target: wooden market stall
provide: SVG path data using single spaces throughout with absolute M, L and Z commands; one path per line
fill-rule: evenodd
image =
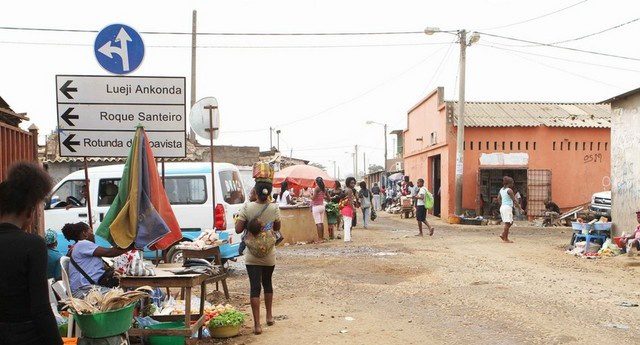
M 316 228 L 310 206 L 280 206 L 281 224 L 281 232 L 284 238 L 283 243 L 295 244 L 299 242 L 310 242 L 318 240 Z M 328 226 L 325 215 L 324 224 L 326 234 Z

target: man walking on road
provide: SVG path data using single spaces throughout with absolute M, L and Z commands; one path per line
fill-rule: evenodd
M 379 185 L 378 187 L 378 183 L 374 183 L 373 187 L 371 188 L 371 192 L 373 195 L 373 206 L 375 211 L 380 211 L 381 205 L 381 191 Z
M 419 233 L 415 236 L 423 236 L 423 230 L 422 225 L 425 224 L 429 230 L 429 235 L 432 236 L 434 232 L 434 228 L 429 224 L 426 218 L 427 216 L 427 210 L 425 204 L 425 197 L 429 191 L 424 186 L 424 179 L 417 179 L 417 185 L 418 191 L 412 197 L 416 202 L 416 218 L 418 223 Z
M 517 202 L 513 202 L 516 200 L 513 190 L 514 184 L 514 179 L 508 176 L 503 176 L 503 187 L 500 191 L 498 198 L 499 203 L 501 204 L 500 211 L 501 218 L 504 224 L 504 228 L 503 232 L 499 237 L 506 243 L 512 243 L 514 242 L 508 239 L 510 227 L 513 225 L 513 211 L 514 205 L 518 210 L 522 211 L 520 206 Z

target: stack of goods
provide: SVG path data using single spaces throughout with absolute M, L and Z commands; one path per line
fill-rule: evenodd
M 212 276 L 221 274 L 223 271 L 222 267 L 212 265 L 210 262 L 204 259 L 194 258 L 190 258 L 184 262 L 182 269 L 171 270 L 171 272 L 178 275 L 191 274 L 204 274 Z
M 185 249 L 202 250 L 214 246 L 218 246 L 223 244 L 223 240 L 220 240 L 219 236 L 214 230 L 208 229 L 202 232 L 194 241 L 184 241 L 179 243 L 181 249 Z
M 256 182 L 265 182 L 272 183 L 274 176 L 274 167 L 270 163 L 264 162 L 257 162 L 259 163 L 254 163 L 253 168 L 253 177 Z
M 147 292 L 153 290 L 149 287 L 142 287 L 133 291 L 125 292 L 119 288 L 115 288 L 103 294 L 99 288 L 94 288 L 82 299 L 74 298 L 70 298 L 66 303 L 70 308 L 74 314 L 82 315 L 85 314 L 91 314 L 115 310 L 121 309 L 150 296 Z

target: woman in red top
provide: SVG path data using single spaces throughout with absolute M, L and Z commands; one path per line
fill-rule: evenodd
M 328 199 L 323 179 L 321 177 L 317 177 L 315 181 L 316 181 L 316 186 L 313 190 L 311 200 L 312 210 L 314 221 L 316 225 L 318 237 L 317 243 L 324 242 L 324 223 L 323 218 L 325 211 L 324 201 Z

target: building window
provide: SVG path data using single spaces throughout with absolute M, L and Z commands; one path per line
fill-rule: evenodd
M 498 146 L 496 141 L 494 141 L 494 150 L 497 151 L 498 150 Z
M 552 146 L 554 147 L 552 148 L 555 152 L 556 148 L 556 142 L 554 141 Z
M 567 150 L 570 151 L 571 149 L 571 143 L 569 142 L 567 142 Z
M 527 142 L 529 141 L 525 142 L 525 150 L 527 150 L 528 152 L 529 148 L 529 142 Z
M 537 142 L 533 142 L 533 150 L 536 150 Z
M 564 142 L 561 142 L 560 145 L 560 150 L 562 151 L 564 147 Z
M 466 150 L 466 141 L 464 141 L 463 144 L 463 150 Z
M 575 151 L 579 150 L 578 149 L 578 142 L 575 142 Z
M 608 142 L 605 142 L 604 145 L 604 150 L 607 151 L 608 147 Z
M 513 143 L 514 142 L 510 141 L 510 149 L 509 150 L 513 151 Z
M 521 142 L 517 142 L 517 149 L 520 150 L 521 150 Z
M 478 143 L 478 150 L 480 150 L 481 152 L 482 148 L 482 143 L 480 140 Z
M 602 143 L 598 142 L 597 149 L 599 152 L 601 149 L 601 144 Z
M 486 150 L 490 150 L 490 143 L 488 140 L 486 143 Z
M 593 151 L 593 142 L 590 142 L 590 151 Z
M 470 150 L 473 150 L 474 148 L 474 142 L 472 141 L 470 141 Z
M 586 142 L 583 142 L 582 149 L 584 152 L 586 149 Z
M 505 143 L 503 140 L 502 145 L 502 149 L 504 152 L 505 148 Z

